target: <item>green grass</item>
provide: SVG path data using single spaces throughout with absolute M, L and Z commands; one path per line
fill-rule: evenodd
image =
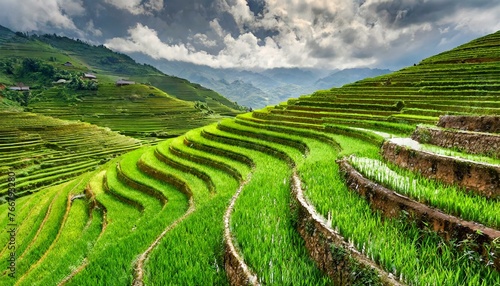
M 293 227 L 289 209 L 290 193 L 290 178 L 291 171 L 284 162 L 271 156 L 247 151 L 248 156 L 252 157 L 256 165 L 251 181 L 244 187 L 240 196 L 236 202 L 231 221 L 236 243 L 241 250 L 244 260 L 256 274 L 262 282 L 274 284 L 303 283 L 303 285 L 316 284 L 329 284 L 328 280 L 314 265 L 308 255 L 302 240 Z M 213 129 L 208 131 L 214 134 L 235 140 L 245 140 L 253 143 L 254 147 L 258 149 L 274 148 L 284 150 L 297 159 L 302 156 L 298 151 L 285 146 L 256 139 L 243 138 L 240 136 Z M 240 126 L 238 127 L 250 132 L 251 128 Z M 249 145 L 237 144 L 246 148 L 252 149 Z M 233 146 L 234 151 L 240 149 Z M 278 139 L 280 134 L 274 134 Z M 293 244 L 293 248 L 286 247 Z
M 58 191 L 56 188 L 52 188 L 45 191 L 43 195 L 41 193 L 18 199 L 16 203 L 17 205 L 16 210 L 16 220 L 19 224 L 16 242 L 18 243 L 18 247 L 16 251 L 20 256 L 24 251 L 30 242 L 34 237 L 47 212 L 49 205 Z M 8 215 L 7 216 L 8 208 L 8 204 L 3 204 L 0 207 L 3 209 L 2 218 L 6 221 L 2 221 L 3 225 L 7 225 Z M 8 245 L 2 245 L 1 255 L 2 261 L 6 260 L 9 252 L 7 246 Z M 3 231 L 0 235 L 1 241 L 7 241 L 8 239 L 9 233 Z
M 428 179 L 395 166 L 390 166 L 378 160 L 355 157 L 350 157 L 349 161 L 352 163 L 355 168 L 368 178 L 377 182 L 399 193 L 406 195 L 423 203 L 440 209 L 446 213 L 460 217 L 466 220 L 478 222 L 496 229 L 500 228 L 500 217 L 497 212 L 500 208 L 500 202 L 495 200 L 490 200 L 481 196 L 470 194 L 464 190 L 454 186 L 446 186 L 434 180 Z
M 36 233 L 29 235 L 30 239 L 23 242 L 23 246 L 16 250 L 18 257 L 16 263 L 16 277 L 20 282 L 27 277 L 26 275 L 36 267 L 37 263 L 44 263 L 47 254 L 59 237 L 62 228 L 62 224 L 65 220 L 66 215 L 68 210 L 66 208 L 69 195 L 77 192 L 79 187 L 86 178 L 82 177 L 76 179 L 60 188 L 59 187 L 50 201 L 50 203 L 42 221 L 36 229 Z
M 449 285 L 475 284 L 481 281 L 482 285 L 492 285 L 499 282 L 500 277 L 496 271 L 490 268 L 483 266 L 481 262 L 469 260 L 460 253 L 453 250 L 451 246 L 446 246 L 436 234 L 420 231 L 416 226 L 410 225 L 398 220 L 387 220 L 383 221 L 380 215 L 373 213 L 366 201 L 347 189 L 338 173 L 338 168 L 336 164 L 331 164 L 331 157 L 325 159 L 327 155 L 336 152 L 325 147 L 320 148 L 310 148 L 315 151 L 299 170 L 308 198 L 324 216 L 330 218 L 332 227 L 353 242 L 355 246 L 387 270 L 411 284 L 420 285 L 432 284 Z M 363 149 L 363 146 L 370 147 L 360 142 L 351 141 L 350 148 Z M 389 241 L 393 247 L 386 248 Z M 376 152 L 371 152 L 371 156 L 377 156 Z M 318 177 L 318 173 L 324 174 Z
M 147 248 L 161 231 L 183 214 L 187 207 L 187 201 L 184 195 L 170 185 L 162 183 L 162 190 L 168 199 L 167 205 L 163 209 L 159 201 L 136 190 L 129 190 L 128 195 L 133 196 L 145 206 L 144 213 L 140 213 L 135 209 L 112 198 L 104 193 L 98 178 L 92 183 L 96 193 L 96 199 L 106 207 L 109 224 L 102 236 L 97 242 L 89 255 L 89 264 L 84 270 L 69 281 L 68 285 L 92 285 L 96 283 L 108 285 L 119 283 L 132 283 L 132 263 L 136 256 Z M 129 155 L 138 161 L 143 153 L 138 151 Z M 98 278 L 92 281 L 87 280 L 89 276 Z M 122 191 L 129 189 L 126 185 Z
M 153 284 L 162 284 L 167 283 L 178 284 L 227 284 L 226 276 L 223 270 L 222 253 L 222 218 L 227 202 L 237 188 L 238 183 L 228 175 L 220 172 L 211 170 L 198 164 L 197 168 L 206 172 L 218 179 L 215 193 L 211 194 L 202 181 L 194 175 L 179 172 L 160 161 L 151 153 L 145 153 L 142 158 L 146 164 L 157 169 L 171 172 L 187 183 L 193 193 L 193 198 L 196 210 L 191 214 L 175 228 L 170 231 L 152 253 L 148 261 L 146 277 L 147 282 Z
M 47 257 L 47 261 L 54 261 L 54 264 L 50 263 L 42 264 L 30 273 L 29 277 L 23 282 L 26 285 L 45 285 L 57 283 L 61 281 L 75 269 L 80 266 L 92 248 L 101 231 L 103 220 L 102 213 L 98 210 L 93 210 L 92 217 L 89 217 L 89 206 L 85 200 L 75 200 L 72 204 L 68 218 L 62 230 L 62 234 L 56 246 L 52 249 Z
M 48 36 L 27 38 L 0 29 L 0 60 L 10 57 L 39 57 L 60 68 L 60 61 L 72 61 L 75 65 L 67 71 L 78 72 L 91 70 L 100 78 L 98 91 L 80 91 L 65 95 L 63 86 L 32 91 L 40 94 L 28 107 L 52 117 L 16 111 L 16 104 L 0 98 L 1 121 L 0 127 L 0 180 L 5 180 L 10 169 L 15 171 L 19 195 L 31 195 L 18 198 L 18 278 L 21 285 L 54 285 L 69 277 L 68 285 L 132 285 L 136 260 L 159 238 L 159 242 L 145 258 L 145 285 L 229 285 L 224 267 L 223 218 L 233 195 L 245 178 L 249 178 L 235 204 L 230 223 L 233 240 L 245 262 L 265 285 L 318 285 L 331 284 L 325 273 L 321 273 L 306 251 L 305 242 L 298 233 L 291 210 L 290 178 L 294 168 L 298 170 L 307 199 L 347 241 L 371 260 L 408 285 L 500 285 L 499 270 L 483 262 L 470 241 L 446 241 L 428 229 L 420 229 L 406 218 L 386 219 L 372 209 L 367 201 L 348 189 L 334 160 L 353 155 L 369 163 L 363 172 L 373 180 L 447 213 L 496 228 L 500 227 L 498 201 L 475 196 L 380 162 L 380 145 L 385 137 L 409 135 L 418 123 L 436 123 L 440 115 L 451 114 L 483 115 L 498 113 L 500 58 L 498 54 L 499 32 L 423 61 L 417 65 L 383 76 L 362 80 L 342 87 L 318 92 L 230 119 L 223 119 L 221 115 L 236 115 L 239 107 L 216 93 L 181 79 L 165 76 L 149 65 L 135 65 L 129 57 L 61 37 Z M 498 158 L 471 156 L 448 149 L 422 145 L 424 150 L 496 164 Z M 96 197 L 79 199 L 68 205 L 68 196 L 86 189 Z M 114 80 L 125 77 L 137 81 L 137 85 L 116 87 Z M 0 250 L 0 267 L 6 269 L 8 252 L 3 244 Z M 7 204 L 0 204 L 0 223 L 7 223 Z M 139 149 L 140 142 L 110 130 L 157 144 Z M 16 77 L 2 72 L 0 83 L 16 82 Z M 92 122 L 108 129 L 80 122 L 59 120 L 54 117 Z M 13 280 L 1 279 L 0 285 L 11 285 Z M 8 233 L 1 232 L 0 241 L 7 241 Z

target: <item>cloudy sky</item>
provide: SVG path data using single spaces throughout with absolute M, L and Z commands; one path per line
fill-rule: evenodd
M 428 56 L 451 48 L 477 37 L 500 30 L 500 1 L 494 0 L 231 0 L 0 0 L 0 24 L 16 31 L 35 31 L 39 33 L 56 33 L 83 39 L 96 44 L 104 44 L 111 49 L 126 53 L 140 52 L 157 59 L 179 60 L 216 67 L 235 67 L 249 69 L 261 69 L 279 67 L 307 67 L 328 68 L 373 67 L 397 69 L 415 63 Z

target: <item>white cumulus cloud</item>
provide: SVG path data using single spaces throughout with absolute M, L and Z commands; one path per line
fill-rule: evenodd
M 3 24 L 13 28 L 15 31 L 31 31 L 35 30 L 40 31 L 46 30 L 52 27 L 69 30 L 74 32 L 79 30 L 74 23 L 72 19 L 73 16 L 80 16 L 85 13 L 85 9 L 81 0 L 47 0 L 43 1 L 35 0 L 2 0 L 0 4 L 0 18 Z

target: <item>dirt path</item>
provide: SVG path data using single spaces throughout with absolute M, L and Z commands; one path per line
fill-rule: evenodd
M 226 265 L 226 270 L 229 274 L 231 282 L 241 283 L 245 283 L 253 285 L 260 285 L 258 282 L 258 278 L 256 274 L 254 274 L 246 264 L 237 250 L 233 242 L 233 237 L 231 233 L 230 226 L 230 220 L 236 201 L 244 188 L 251 178 L 251 173 L 244 182 L 242 182 L 238 190 L 233 196 L 227 209 L 224 216 L 224 235 L 226 246 L 229 250 L 229 255 L 233 256 L 231 257 L 230 261 L 234 261 L 237 265 L 231 265 L 231 267 L 236 267 L 236 270 L 232 271 L 232 268 L 229 272 Z M 240 279 L 245 280 L 240 282 Z
M 133 286 L 143 286 L 144 284 L 143 280 L 144 274 L 144 264 L 149 255 L 154 248 L 159 244 L 161 240 L 168 232 L 174 228 L 181 222 L 188 217 L 191 213 L 195 211 L 196 208 L 192 196 L 189 199 L 189 207 L 187 211 L 183 216 L 179 218 L 167 227 L 156 239 L 137 259 L 134 264 L 134 279 L 132 283 Z

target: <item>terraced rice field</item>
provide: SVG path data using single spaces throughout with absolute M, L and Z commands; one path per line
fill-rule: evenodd
M 137 148 L 141 145 L 138 140 L 123 136 L 91 124 L 71 121 L 65 121 L 49 117 L 23 112 L 2 112 L 0 130 L 0 151 L 2 155 L 0 159 L 1 164 L 0 169 L 0 196 L 4 203 L 8 188 L 7 174 L 9 170 L 16 170 L 16 189 L 18 197 L 33 193 L 50 185 L 56 185 L 69 180 L 80 174 L 95 170 L 101 165 L 112 158 Z
M 71 103 L 58 98 L 58 89 L 56 88 L 46 91 L 46 100 L 34 103 L 31 106 L 33 112 L 68 120 L 78 120 L 106 127 L 125 135 L 144 140 L 149 140 L 153 138 L 164 138 L 175 137 L 197 127 L 217 121 L 215 117 L 207 116 L 194 108 L 194 103 L 180 100 L 168 95 L 155 87 L 140 84 L 118 87 L 113 84 L 100 84 L 97 92 L 81 92 L 79 101 Z
M 324 91 L 196 129 L 153 146 L 145 146 L 108 162 L 100 168 L 69 181 L 15 201 L 18 224 L 16 278 L 9 278 L 7 244 L 0 253 L 3 270 L 0 284 L 11 285 L 259 285 L 500 285 L 500 185 L 500 166 L 495 148 L 478 148 L 468 143 L 471 137 L 494 146 L 500 146 L 499 94 L 500 56 L 497 49 L 500 32 L 388 76 L 361 81 L 343 88 Z M 8 224 L 8 204 L 2 204 L 0 209 L 2 224 Z M 37 146 L 37 139 L 26 136 L 26 146 Z M 9 233 L 0 233 L 0 241 L 8 241 Z

